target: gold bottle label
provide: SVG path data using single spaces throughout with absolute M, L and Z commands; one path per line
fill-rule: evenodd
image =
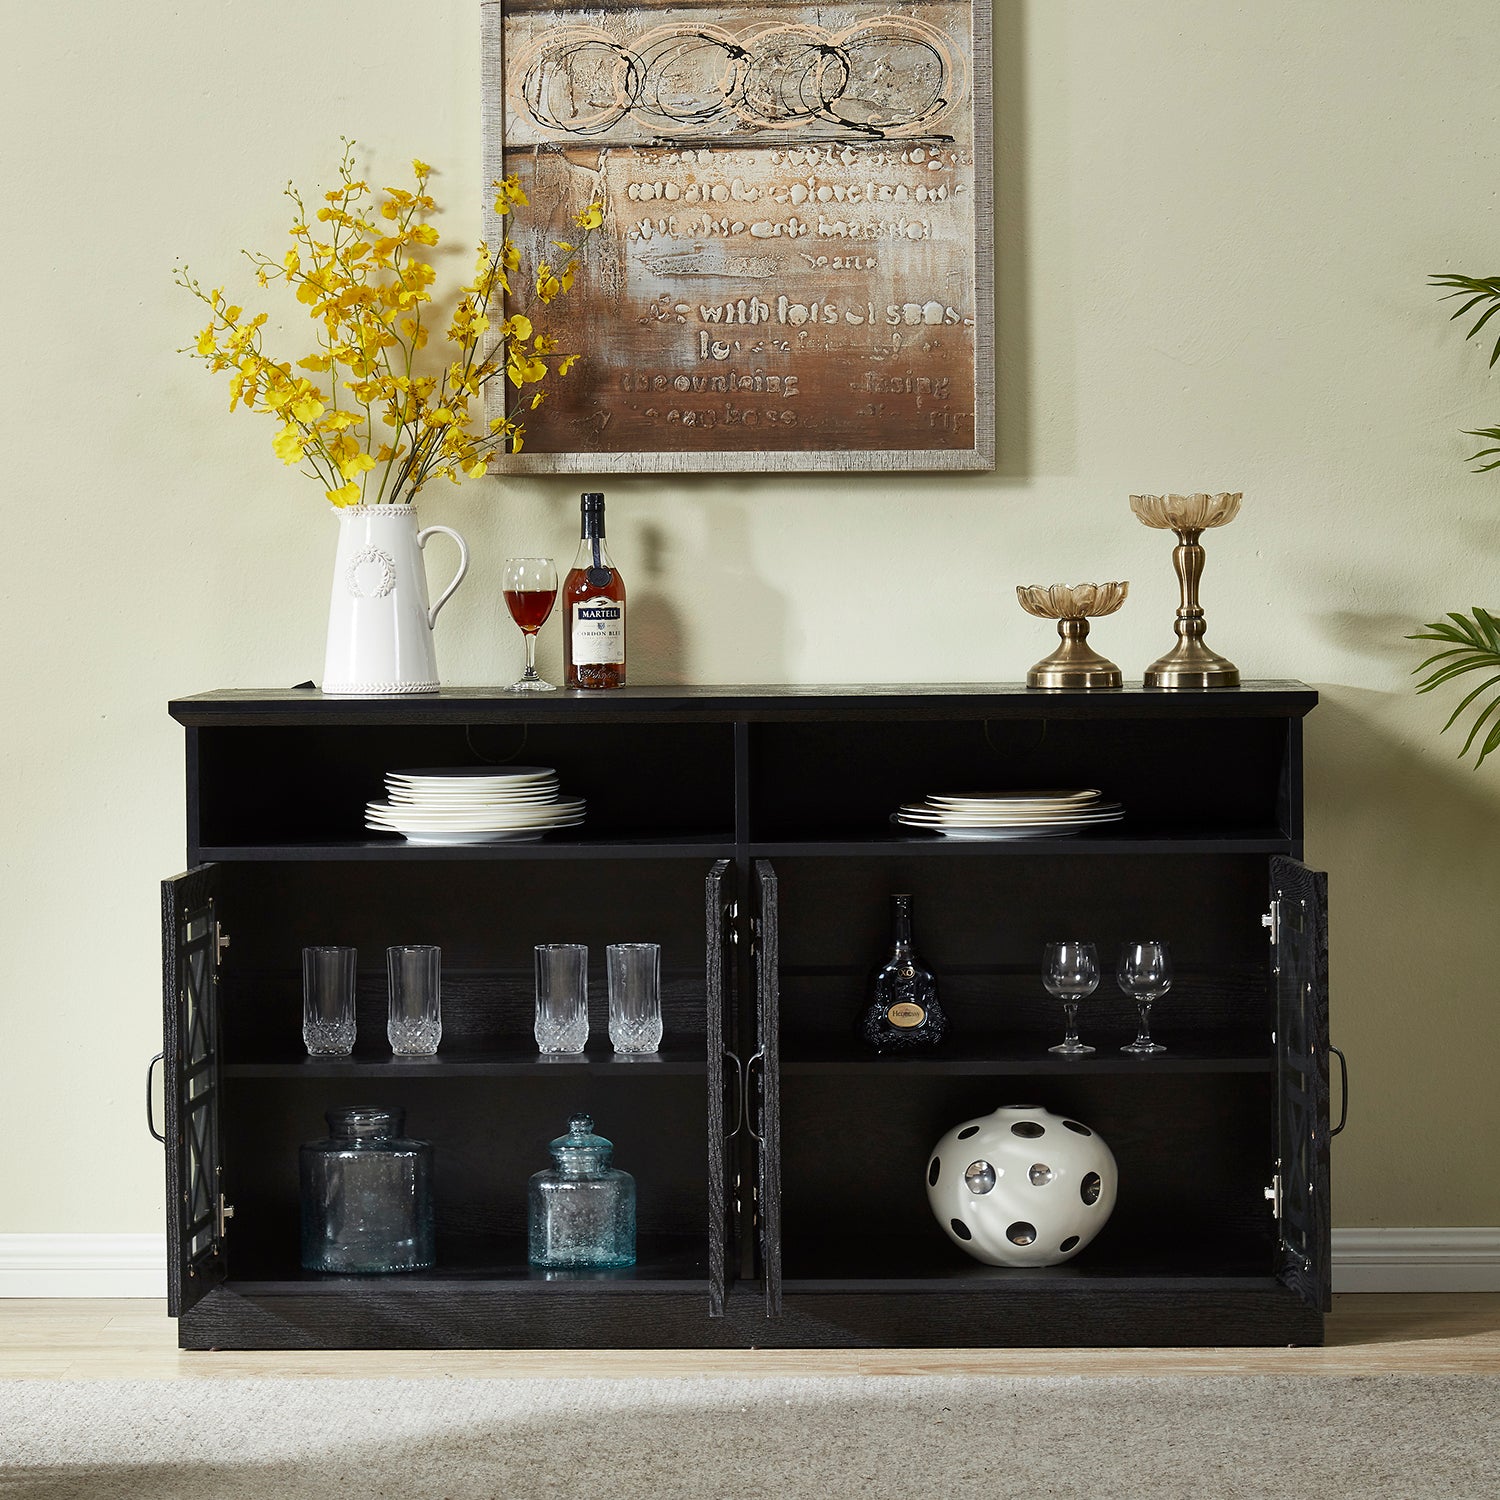
M 922 1006 L 909 1002 L 899 1002 L 887 1008 L 886 1017 L 895 1027 L 907 1029 L 919 1026 L 926 1018 L 926 1011 Z

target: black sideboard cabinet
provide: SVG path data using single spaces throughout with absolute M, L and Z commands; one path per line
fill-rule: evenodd
M 188 870 L 164 884 L 165 1120 L 170 1306 L 183 1348 L 632 1347 L 1308 1344 L 1321 1342 L 1330 1291 L 1326 879 L 1302 864 L 1302 723 L 1317 695 L 1299 683 L 1265 682 L 1214 692 L 1034 692 L 1012 685 L 801 688 L 646 688 L 527 697 L 462 688 L 411 699 L 326 698 L 314 691 L 218 691 L 169 705 L 186 732 Z M 959 1252 L 930 1217 L 923 1180 L 930 1146 L 957 1121 L 1014 1102 L 1044 1104 L 1096 1127 L 1119 1161 L 1119 1204 L 1097 1239 L 1069 1265 L 1039 1270 L 988 1269 Z M 297 1144 L 322 1135 L 325 1109 L 359 1102 L 404 1107 L 408 1133 L 433 1141 L 439 1265 L 431 1272 L 366 1278 L 306 1274 L 298 1266 Z M 564 790 L 588 797 L 586 826 L 539 842 L 431 848 L 366 834 L 362 812 L 391 768 L 508 763 L 556 766 Z M 628 1272 L 534 1272 L 526 1262 L 526 1182 L 574 1110 L 588 1110 L 639 1183 L 639 1263 Z M 888 821 L 896 806 L 934 791 L 1095 786 L 1128 808 L 1124 823 L 1078 837 L 977 842 L 904 834 Z M 1062 936 L 1096 940 L 1105 966 L 1128 937 L 1170 940 L 1179 977 L 1153 1018 L 1165 1055 L 1126 1057 L 1135 1014 L 1108 974 L 1081 1014 L 1088 1058 L 1052 1056 L 1063 1017 L 1039 982 L 1043 943 Z M 952 1034 L 931 1056 L 875 1058 L 853 1036 L 872 972 L 889 945 L 889 895 L 912 893 L 918 950 L 938 976 Z M 665 1041 L 652 1059 L 614 1058 L 605 1033 L 604 945 L 628 939 L 662 943 Z M 583 942 L 591 947 L 591 1041 L 579 1061 L 539 1059 L 531 1035 L 534 943 Z M 384 948 L 403 941 L 442 945 L 444 1039 L 435 1060 L 394 1061 L 385 1039 Z M 319 942 L 360 948 L 359 1039 L 349 1060 L 308 1059 L 300 1041 L 300 948 Z

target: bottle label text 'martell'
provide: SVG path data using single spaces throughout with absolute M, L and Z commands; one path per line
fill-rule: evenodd
M 573 661 L 579 665 L 620 664 L 625 660 L 625 625 L 623 604 L 601 598 L 580 602 L 574 605 L 572 627 Z

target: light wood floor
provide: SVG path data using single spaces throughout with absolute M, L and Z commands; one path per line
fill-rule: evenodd
M 1362 1295 L 1336 1297 L 1326 1347 L 1319 1349 L 1030 1350 L 513 1352 L 497 1351 L 406 1352 L 368 1351 L 292 1353 L 182 1352 L 175 1347 L 175 1326 L 157 1301 L 0 1300 L 0 1378 L 197 1378 L 301 1376 L 312 1377 L 655 1377 L 912 1374 L 1068 1375 L 1478 1373 L 1500 1376 L 1500 1294 Z

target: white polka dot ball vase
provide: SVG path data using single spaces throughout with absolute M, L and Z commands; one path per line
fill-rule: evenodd
M 944 1135 L 931 1152 L 926 1172 L 929 1204 L 944 1232 L 964 1251 L 985 1264 L 1012 1267 L 1052 1266 L 1072 1259 L 1094 1239 L 1110 1217 L 1117 1197 L 1118 1175 L 1114 1156 L 1100 1136 L 1084 1123 L 1034 1105 L 1007 1105 L 989 1115 L 961 1123 Z

